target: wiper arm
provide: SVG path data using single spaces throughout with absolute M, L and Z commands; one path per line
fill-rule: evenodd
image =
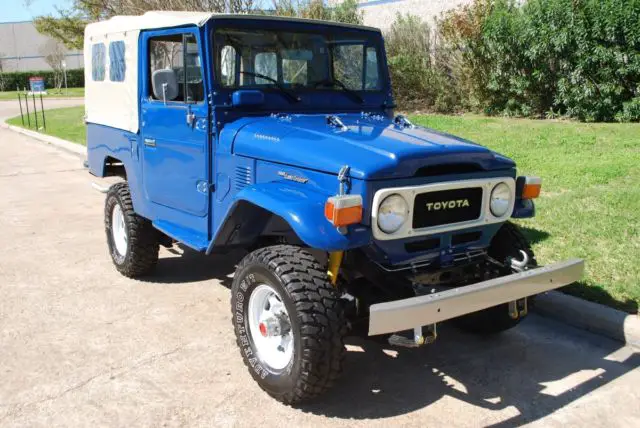
M 316 87 L 320 85 L 326 85 L 337 86 L 344 90 L 347 95 L 348 95 L 357 102 L 364 105 L 364 100 L 356 91 L 349 88 L 342 82 L 340 80 L 333 78 L 335 79 L 326 79 L 315 82 L 313 82 L 313 86 Z
M 301 98 L 296 94 L 285 87 L 279 82 L 277 80 L 265 75 L 258 73 L 246 71 L 240 71 L 241 74 L 249 75 L 263 79 L 268 81 L 274 83 L 275 87 L 279 89 L 290 101 L 295 102 L 300 102 Z

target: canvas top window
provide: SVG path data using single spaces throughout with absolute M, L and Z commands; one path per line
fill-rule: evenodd
M 149 95 L 152 99 L 169 102 L 178 102 L 195 103 L 204 101 L 204 89 L 198 45 L 194 34 L 175 34 L 155 37 L 149 39 L 149 67 L 150 91 Z
M 214 35 L 217 84 L 222 87 L 231 88 L 269 88 L 277 84 L 297 90 L 328 90 L 343 91 L 343 86 L 353 91 L 380 91 L 382 87 L 380 68 L 381 58 L 379 40 L 373 36 L 350 33 L 318 33 L 227 28 L 216 31 Z

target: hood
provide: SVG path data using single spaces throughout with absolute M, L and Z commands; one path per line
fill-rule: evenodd
M 350 165 L 350 177 L 361 179 L 403 178 L 447 173 L 447 166 L 454 172 L 485 171 L 515 167 L 514 162 L 482 146 L 460 138 L 423 127 L 399 127 L 386 117 L 355 114 L 333 115 L 339 118 L 345 126 L 329 125 L 326 115 L 276 115 L 256 119 L 241 128 L 234 139 L 233 152 L 238 155 L 335 174 L 345 165 Z

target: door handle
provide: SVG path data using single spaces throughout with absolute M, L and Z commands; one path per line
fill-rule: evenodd
M 194 113 L 190 112 L 188 112 L 186 116 L 186 122 L 189 127 L 193 127 L 196 117 Z
M 148 147 L 156 147 L 156 140 L 154 139 L 148 138 L 144 138 L 144 145 Z

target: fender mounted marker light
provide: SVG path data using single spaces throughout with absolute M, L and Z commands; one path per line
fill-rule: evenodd
M 524 184 L 522 190 L 522 199 L 533 199 L 537 198 L 540 194 L 541 188 L 541 180 L 539 177 L 535 177 L 525 176 L 524 179 Z
M 325 216 L 330 223 L 337 227 L 342 227 L 353 224 L 360 223 L 362 219 L 362 195 L 338 195 L 328 198 L 328 199 L 325 205 Z

